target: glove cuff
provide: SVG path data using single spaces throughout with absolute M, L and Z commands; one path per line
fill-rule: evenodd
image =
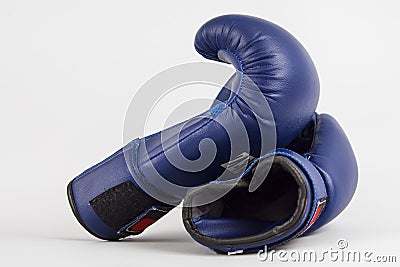
M 278 149 L 274 153 L 268 154 L 254 161 L 240 178 L 245 180 L 248 175 L 252 175 L 253 168 L 267 161 L 272 161 L 271 171 L 267 175 L 262 185 L 252 193 L 246 192 L 247 196 L 238 197 L 239 191 L 244 189 L 234 189 L 221 199 L 208 205 L 213 206 L 189 207 L 183 207 L 183 219 L 185 228 L 196 241 L 219 252 L 231 254 L 253 252 L 264 248 L 271 249 L 303 234 L 309 229 L 323 211 L 327 200 L 327 194 L 323 178 L 313 164 L 299 154 L 287 149 Z M 268 189 L 268 186 L 274 187 L 272 182 L 275 178 L 277 166 L 285 173 L 290 173 L 292 181 L 291 186 L 296 183 L 298 188 L 293 191 L 296 196 L 294 211 L 287 217 L 275 218 L 269 222 L 266 217 L 274 216 L 274 213 L 284 209 L 277 207 L 268 211 L 264 203 L 257 207 L 251 207 L 253 203 L 246 203 L 246 199 L 256 198 L 258 190 L 262 190 L 258 194 L 265 199 L 274 194 L 274 189 Z M 247 208 L 251 209 L 251 217 L 245 218 Z M 271 200 L 272 206 L 279 198 Z M 232 210 L 241 210 L 236 214 L 232 213 Z M 237 202 L 231 200 L 236 198 Z M 221 211 L 216 215 L 217 210 Z M 230 206 L 231 211 L 227 210 Z
M 124 149 L 121 149 L 109 157 L 81 174 L 70 182 L 67 188 L 68 199 L 73 212 L 81 225 L 91 234 L 101 239 L 108 240 L 116 240 L 131 235 L 136 235 L 142 232 L 149 226 L 170 211 L 174 206 L 163 203 L 145 193 L 138 185 L 133 178 L 125 161 L 124 153 Z

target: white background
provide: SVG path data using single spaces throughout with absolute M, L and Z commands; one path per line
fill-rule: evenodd
M 136 90 L 153 75 L 171 66 L 182 63 L 203 60 L 193 49 L 193 38 L 198 28 L 209 19 L 222 14 L 239 13 L 258 16 L 278 24 L 296 36 L 311 54 L 320 75 L 321 93 L 318 111 L 332 114 L 337 118 L 350 138 L 359 163 L 359 185 L 351 205 L 334 221 L 314 234 L 294 241 L 283 247 L 289 249 L 314 249 L 318 251 L 336 247 L 336 240 L 344 237 L 349 243 L 349 248 L 357 250 L 372 250 L 377 254 L 396 255 L 399 261 L 399 225 L 398 190 L 400 185 L 398 156 L 400 129 L 399 125 L 400 31 L 400 5 L 398 1 L 250 1 L 158 1 L 9 1 L 1 0 L 0 5 L 0 105 L 1 122 L 0 141 L 1 152 L 0 217 L 0 266 L 107 266 L 206 265 L 213 264 L 235 266 L 260 265 L 256 255 L 236 256 L 220 256 L 192 241 L 183 229 L 178 208 L 139 237 L 123 242 L 103 242 L 91 237 L 76 221 L 69 208 L 66 197 L 66 184 L 77 174 L 110 154 L 121 146 L 124 114 Z

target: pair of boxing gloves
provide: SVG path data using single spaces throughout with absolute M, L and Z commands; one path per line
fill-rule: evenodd
M 319 95 L 319 82 L 317 72 L 311 58 L 301 44 L 289 33 L 273 23 L 254 17 L 239 15 L 227 15 L 212 19 L 202 26 L 195 37 L 195 48 L 206 59 L 233 64 L 236 72 L 223 87 L 209 110 L 176 126 L 144 138 L 133 140 L 111 156 L 87 170 L 71 181 L 68 186 L 68 198 L 74 214 L 84 228 L 99 239 L 116 240 L 132 235 L 138 235 L 176 206 L 183 202 L 182 215 L 185 228 L 196 241 L 218 252 L 226 253 L 253 252 L 265 248 L 271 249 L 302 235 L 318 229 L 336 217 L 349 203 L 356 189 L 358 173 L 356 159 L 346 135 L 336 120 L 331 115 L 315 113 Z

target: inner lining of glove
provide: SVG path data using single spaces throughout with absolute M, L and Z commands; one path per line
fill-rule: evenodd
M 282 231 L 298 220 L 299 214 L 304 207 L 307 197 L 307 187 L 302 172 L 287 158 L 280 156 L 275 156 L 274 159 L 268 158 L 258 163 L 262 169 L 263 164 L 272 164 L 270 170 L 261 185 L 253 192 L 249 192 L 249 186 L 253 173 L 251 173 L 242 179 L 247 183 L 240 183 L 222 198 L 209 204 L 197 207 L 187 208 L 184 211 L 184 217 L 191 218 L 191 225 L 189 231 L 195 232 L 197 235 L 206 236 L 212 238 L 218 238 L 220 243 L 222 239 L 240 238 L 262 234 L 264 235 L 278 226 L 282 228 Z

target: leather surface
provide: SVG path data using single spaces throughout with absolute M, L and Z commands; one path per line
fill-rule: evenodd
M 206 246 L 224 252 L 243 250 L 249 250 L 267 245 L 271 248 L 282 244 L 302 234 L 311 232 L 321 227 L 337 216 L 349 203 L 356 189 L 358 176 L 356 159 L 348 139 L 337 121 L 331 115 L 324 114 L 315 116 L 315 128 L 312 134 L 313 139 L 309 147 L 303 152 L 280 148 L 271 154 L 287 157 L 295 165 L 302 169 L 304 178 L 311 188 L 312 194 L 312 203 L 309 203 L 311 207 L 292 230 L 292 233 L 276 238 L 271 238 L 254 242 L 249 242 L 244 237 L 254 238 L 254 232 L 250 231 L 255 225 L 259 226 L 263 223 L 257 220 L 251 221 L 244 221 L 240 218 L 192 218 L 192 227 L 185 226 L 194 239 Z M 312 219 L 317 210 L 320 200 L 327 199 L 325 207 L 322 212 L 312 225 Z M 227 247 L 222 245 L 223 239 L 231 238 L 233 240 L 242 237 L 242 243 L 233 243 Z M 262 229 L 259 227 L 255 228 L 258 233 L 271 230 L 271 228 Z M 245 173 L 250 173 L 251 168 L 261 159 L 257 159 L 248 169 Z M 276 229 L 274 234 L 278 235 L 280 230 Z M 290 147 L 297 147 L 296 141 Z M 270 157 L 271 153 L 260 158 Z
M 260 160 L 271 157 L 282 156 L 290 159 L 291 163 L 299 169 L 306 184 L 309 192 L 304 213 L 294 224 L 290 229 L 283 232 L 280 228 L 283 223 L 288 219 L 278 222 L 272 223 L 264 221 L 264 227 L 261 227 L 263 221 L 253 220 L 248 220 L 244 221 L 239 218 L 231 218 L 228 220 L 225 218 L 193 218 L 193 228 L 185 226 L 188 231 L 196 241 L 206 246 L 219 251 L 226 252 L 230 252 L 240 250 L 248 250 L 256 248 L 261 248 L 267 245 L 271 248 L 285 243 L 294 238 L 304 231 L 309 224 L 318 206 L 318 200 L 326 198 L 327 194 L 325 184 L 323 178 L 313 164 L 301 155 L 288 149 L 280 148 L 273 152 L 267 154 L 254 161 L 247 169 L 245 173 L 250 173 Z M 270 230 L 275 232 L 271 237 L 263 239 L 261 236 Z M 253 224 L 259 226 L 257 233 L 251 233 L 250 229 L 254 227 Z M 215 243 L 222 243 L 220 239 L 226 239 L 224 245 Z M 197 233 L 208 238 L 205 240 L 197 234 L 193 233 Z M 253 238 L 256 234 L 260 235 L 259 239 Z M 240 236 L 243 240 L 237 240 Z M 242 200 L 246 203 L 246 198 Z M 239 223 L 234 223 L 236 219 Z M 215 240 L 219 240 L 218 242 L 214 243 Z M 224 223 L 228 221 L 228 225 Z
M 323 212 L 314 225 L 310 228 L 309 233 L 317 229 L 324 225 L 336 217 L 348 205 L 354 194 L 357 186 L 358 178 L 358 168 L 356 158 L 349 141 L 345 133 L 337 121 L 331 116 L 327 114 L 321 114 L 318 118 L 315 131 L 315 136 L 312 147 L 305 155 L 320 172 L 324 180 L 329 198 L 326 206 Z
M 176 131 L 182 124 L 163 130 L 163 136 L 170 136 L 161 142 L 161 132 L 129 143 L 124 149 L 126 161 L 122 149 L 101 163 L 84 172 L 72 181 L 70 196 L 71 205 L 76 206 L 75 211 L 82 224 L 96 236 L 112 240 L 121 237 L 104 224 L 96 215 L 88 203 L 92 199 L 118 184 L 129 181 L 150 195 L 155 192 L 149 192 L 148 188 L 154 188 L 157 194 L 172 194 L 174 204 L 180 200 L 164 186 L 163 181 L 182 186 L 190 187 L 207 183 L 216 179 L 226 170 L 221 165 L 248 149 L 251 156 L 257 157 L 275 149 L 276 144 L 280 147 L 286 146 L 302 129 L 312 117 L 319 97 L 319 84 L 317 72 L 311 59 L 301 44 L 289 33 L 275 24 L 254 17 L 238 15 L 228 15 L 212 19 L 201 27 L 195 38 L 195 48 L 204 58 L 230 63 L 238 70 L 229 80 L 221 91 L 212 107 L 204 113 L 208 118 L 198 116 L 185 121 L 182 131 Z M 216 148 L 215 159 L 205 168 L 198 171 L 191 171 L 194 166 L 188 165 L 189 171 L 178 167 L 170 162 L 171 158 L 177 158 L 177 162 L 184 163 L 179 158 L 181 152 L 185 160 L 194 161 L 200 158 L 200 143 L 207 138 L 213 141 Z M 243 124 L 249 145 L 242 138 L 232 146 L 230 139 L 241 135 L 238 124 Z M 206 146 L 204 150 L 208 152 L 212 148 Z M 254 90 L 254 84 L 260 91 Z
M 268 152 L 276 147 L 283 147 L 289 144 L 307 124 L 313 116 L 319 96 L 319 84 L 318 75 L 310 57 L 302 45 L 289 33 L 277 25 L 258 18 L 240 15 L 227 15 L 212 19 L 201 27 L 195 36 L 195 48 L 205 58 L 221 62 L 231 63 L 237 70 L 217 97 L 214 107 L 219 104 L 218 113 L 213 120 L 194 118 L 185 122 L 186 126 L 179 134 L 179 138 L 169 138 L 174 141 L 165 140 L 161 148 L 161 134 L 156 134 L 144 139 L 147 152 L 143 149 L 139 150 L 138 163 L 139 169 L 148 180 L 157 175 L 153 168 L 164 178 L 172 183 L 184 186 L 193 186 L 209 182 L 220 176 L 224 169 L 221 165 L 237 155 L 230 155 L 232 148 L 226 129 L 231 125 L 244 124 L 250 144 L 250 155 L 256 158 Z M 175 167 L 166 157 L 166 149 L 171 157 L 181 152 L 188 160 L 195 160 L 200 157 L 199 144 L 206 138 L 213 140 L 217 148 L 217 154 L 214 161 L 205 170 L 194 172 L 188 172 Z M 236 154 L 246 151 L 243 143 L 234 143 Z M 265 98 L 272 113 L 267 112 L 259 97 Z M 175 136 L 173 128 L 164 130 L 163 134 Z M 260 94 L 255 93 L 252 82 L 261 90 Z M 261 141 L 261 131 L 265 137 Z
M 259 220 L 251 220 L 228 218 L 201 218 L 196 221 L 196 226 L 199 231 L 204 234 L 216 238 L 232 238 L 253 235 L 257 234 L 262 231 L 267 231 L 271 229 L 277 225 L 282 222 L 268 222 Z M 223 227 L 220 226 L 223 225 Z
M 118 239 L 119 237 L 116 231 L 104 223 L 100 219 L 95 213 L 92 207 L 89 205 L 90 201 L 108 189 L 127 181 L 134 182 L 130 173 L 126 165 L 123 150 L 121 149 L 103 161 L 90 168 L 74 179 L 71 185 L 71 192 L 77 213 L 87 228 L 97 236 L 107 239 Z

